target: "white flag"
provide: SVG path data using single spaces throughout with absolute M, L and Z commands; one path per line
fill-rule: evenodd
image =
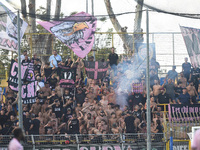
M 18 33 L 17 22 L 17 15 L 15 14 L 17 11 L 16 12 L 10 11 L 12 10 L 7 7 L 8 5 L 8 4 L 1 1 L 0 4 L 0 49 L 5 49 L 13 51 L 17 51 L 18 49 L 18 38 L 17 31 Z M 20 20 L 20 42 L 28 25 L 26 22 L 21 19 Z

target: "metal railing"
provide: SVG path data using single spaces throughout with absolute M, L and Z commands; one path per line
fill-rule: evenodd
M 113 147 L 113 149 L 123 150 L 124 149 L 128 149 L 129 146 L 132 149 L 136 148 L 137 149 L 141 149 L 146 148 L 146 137 L 147 137 L 146 133 L 136 133 L 132 134 L 83 134 L 85 135 L 76 134 L 66 135 L 68 134 L 56 135 L 33 135 L 25 136 L 25 140 L 23 143 L 24 148 L 27 149 L 35 149 L 56 148 L 60 148 L 60 149 L 64 148 L 82 150 L 83 150 L 85 146 L 87 149 L 91 149 L 91 147 Z M 157 134 L 152 133 L 151 135 L 152 139 L 152 148 L 157 148 L 166 149 L 166 140 L 163 133 L 155 133 Z M 0 139 L 0 147 L 6 148 L 8 146 L 9 142 L 12 138 L 12 136 L 8 135 L 2 136 L 1 134 Z

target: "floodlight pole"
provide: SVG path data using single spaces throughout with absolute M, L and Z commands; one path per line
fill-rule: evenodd
M 86 13 L 88 13 L 88 0 L 86 0 Z M 88 60 L 88 53 L 86 56 L 86 60 Z
M 151 150 L 151 119 L 150 104 L 150 84 L 149 69 L 149 21 L 148 8 L 146 11 L 146 41 L 147 49 L 146 47 L 147 53 L 147 61 L 146 76 L 146 81 L 147 97 L 146 101 L 147 105 L 147 116 L 146 114 L 147 118 L 147 150 Z
M 20 45 L 20 18 L 19 9 L 18 12 L 17 17 L 17 21 L 18 35 L 17 33 L 18 37 L 18 110 L 19 122 L 19 126 L 22 130 L 23 128 L 23 122 L 22 109 L 22 105 L 21 90 L 22 85 L 21 82 L 21 60 Z
M 96 60 L 95 55 L 95 33 L 94 35 L 94 41 L 93 46 L 92 50 L 93 48 L 93 52 L 94 62 Z M 91 0 L 92 4 L 92 15 L 94 18 L 94 0 Z

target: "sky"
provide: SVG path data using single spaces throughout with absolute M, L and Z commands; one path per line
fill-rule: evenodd
M 180 32 L 179 25 L 184 26 L 198 28 L 200 29 L 200 20 L 187 18 L 151 11 L 149 11 L 149 33 L 156 32 L 160 33 L 165 32 Z M 144 3 L 159 9 L 173 12 L 178 13 L 188 13 L 195 14 L 199 13 L 200 0 L 144 0 Z M 172 54 L 173 45 L 172 42 L 172 35 L 165 36 L 156 34 L 159 36 L 155 37 L 156 51 L 156 55 L 157 59 L 161 65 L 173 65 Z M 86 11 L 86 2 L 88 1 L 88 13 L 92 14 L 92 6 L 91 4 L 92 0 L 66 0 L 62 0 L 61 11 L 65 16 L 69 16 L 73 12 L 79 12 Z M 136 3 L 135 0 L 110 0 L 115 14 L 118 14 L 127 12 L 135 12 Z M 175 36 L 175 59 L 176 65 L 181 65 L 184 57 L 188 57 L 187 51 L 182 37 L 178 34 L 179 38 Z M 135 14 L 131 13 L 129 14 L 121 15 L 117 17 L 122 27 L 126 26 L 128 27 L 127 32 L 133 32 L 134 26 L 134 22 Z M 103 15 L 107 15 L 106 6 L 105 8 L 104 0 L 94 0 L 94 15 L 96 16 Z M 99 31 L 106 32 L 110 28 L 114 28 L 108 17 L 107 18 L 106 22 L 97 21 L 97 27 L 102 29 Z M 124 51 L 121 40 L 114 37 L 114 45 L 118 54 L 122 54 Z M 142 26 L 144 32 L 146 32 L 146 12 L 144 12 L 142 18 L 142 23 L 141 28 Z M 40 6 L 46 7 L 46 0 L 36 0 L 36 5 L 37 9 Z M 52 0 L 51 15 L 53 15 L 55 11 L 56 0 Z M 20 0 L 6 0 L 16 4 L 17 5 L 20 5 Z M 29 0 L 27 0 L 27 4 L 28 6 Z M 144 6 L 143 10 L 147 9 Z M 0 0 L 1 1 L 5 0 Z
M 192 27 L 199 28 L 200 21 L 197 19 L 192 19 L 161 13 L 153 12 L 149 12 L 149 24 L 150 32 L 180 32 L 179 25 Z M 187 13 L 199 13 L 199 9 L 200 1 L 198 0 L 184 0 L 161 0 L 163 1 L 157 0 L 144 0 L 144 3 L 167 11 Z M 86 2 L 88 2 L 88 13 L 92 14 L 92 3 L 91 5 L 92 0 L 62 0 L 61 12 L 63 12 L 66 16 L 70 15 L 71 12 L 78 12 L 85 11 L 86 13 Z M 132 0 L 111 0 L 111 2 L 114 12 L 118 14 L 118 13 L 131 12 L 135 12 L 136 1 Z M 122 15 L 117 17 L 122 27 L 127 26 L 129 32 L 132 32 L 134 28 L 134 19 L 135 15 L 136 14 L 132 13 L 130 14 Z M 94 4 L 94 15 L 107 15 L 106 6 L 105 8 L 104 0 L 93 0 Z M 98 28 L 102 28 L 102 31 L 107 31 L 107 29 L 113 27 L 109 19 L 107 19 L 107 21 L 103 23 L 99 21 L 97 25 Z M 36 3 L 37 7 L 41 6 L 46 7 L 46 0 L 36 0 Z M 145 31 L 146 27 L 146 14 L 144 11 L 143 16 L 142 23 L 142 27 Z M 52 14 L 54 14 L 55 10 L 56 0 L 52 0 Z M 12 2 L 18 5 L 20 4 L 20 0 L 6 0 Z M 27 0 L 27 5 L 28 3 L 29 0 Z M 146 9 L 145 7 L 142 9 Z

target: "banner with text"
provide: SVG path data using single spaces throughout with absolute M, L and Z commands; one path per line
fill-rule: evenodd
M 15 91 L 18 91 L 18 63 L 14 60 L 12 58 L 11 62 L 10 71 L 9 73 L 8 84 L 11 89 Z M 28 66 L 25 66 L 21 65 L 21 79 L 24 80 L 26 71 L 27 71 Z
M 60 80 L 59 85 L 60 83 L 60 87 L 65 88 L 73 88 L 75 83 L 76 77 L 76 68 L 72 68 L 66 67 L 59 65 L 58 68 L 60 72 Z
M 190 58 L 191 63 L 193 67 L 198 67 L 196 68 L 200 67 L 200 29 L 193 28 L 189 27 L 186 27 L 180 26 L 181 31 L 183 38 L 185 42 L 186 47 Z
M 23 84 L 22 86 L 22 90 L 21 94 L 22 96 L 22 100 L 23 104 L 30 104 L 35 103 L 36 93 L 37 81 L 33 81 L 35 82 L 31 82 L 27 84 Z
M 0 4 L 0 13 L 1 11 L 0 20 L 0 47 L 1 49 L 5 49 L 15 51 L 19 50 L 18 49 L 18 35 L 17 16 L 13 11 L 15 11 L 8 3 L 1 1 Z M 26 22 L 21 19 L 20 20 L 20 42 L 28 25 Z M 12 12 L 11 10 L 12 8 Z
M 199 122 L 200 116 L 200 104 L 192 104 L 188 105 L 178 104 L 170 104 L 168 105 L 169 111 L 169 120 L 173 122 Z

